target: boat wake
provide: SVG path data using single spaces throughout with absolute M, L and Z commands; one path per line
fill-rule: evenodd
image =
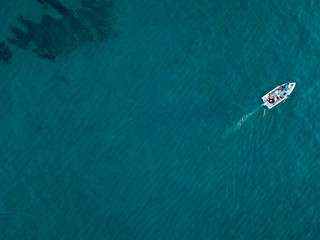
M 249 113 L 242 116 L 241 119 L 236 122 L 233 126 L 228 129 L 222 134 L 222 138 L 225 139 L 230 136 L 230 135 L 235 133 L 236 131 L 240 129 L 243 124 L 253 115 L 261 109 L 264 105 L 262 104 L 255 109 Z

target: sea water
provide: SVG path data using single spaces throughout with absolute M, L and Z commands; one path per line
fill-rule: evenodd
M 14 38 L 9 26 L 28 31 L 17 19 L 20 15 L 38 24 L 46 13 L 61 22 L 68 20 L 50 6 L 41 6 L 39 1 L 14 0 L 1 3 L 1 38 L 12 51 L 11 65 L 1 63 L 0 106 L 0 185 L 0 239 L 241 239 L 318 239 L 320 219 L 320 153 L 319 100 L 320 2 L 314 1 L 175 1 L 116 1 L 111 24 L 113 36 L 96 41 L 80 40 L 73 45 L 67 40 L 62 41 L 66 50 L 53 61 L 39 56 L 33 49 L 52 51 L 44 45 L 53 38 L 43 27 L 42 38 L 33 39 L 27 51 L 9 43 L 7 38 Z M 288 99 L 271 110 L 251 112 L 262 103 L 261 97 L 276 86 L 292 80 L 298 84 Z M 81 6 L 79 0 L 60 2 L 74 11 Z M 231 127 L 231 131 L 223 139 L 224 133 Z

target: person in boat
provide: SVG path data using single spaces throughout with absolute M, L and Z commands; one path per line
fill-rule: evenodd
M 281 85 L 281 91 L 288 90 L 289 88 L 289 82 L 288 82 L 285 84 Z
M 275 96 L 269 96 L 268 102 L 270 103 L 274 103 L 275 102 L 274 97 Z
M 288 81 L 285 85 L 285 90 L 288 90 L 289 88 L 289 83 Z
M 287 92 L 283 92 L 280 96 L 281 100 L 282 99 L 285 97 L 286 93 Z

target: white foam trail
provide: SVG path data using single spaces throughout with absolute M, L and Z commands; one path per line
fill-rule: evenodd
M 236 122 L 233 126 L 228 129 L 222 134 L 222 138 L 225 139 L 229 136 L 231 135 L 229 134 L 233 134 L 238 130 L 239 130 L 244 123 L 253 115 L 264 105 L 262 103 L 260 106 L 255 109 L 251 112 L 242 116 L 241 119 Z

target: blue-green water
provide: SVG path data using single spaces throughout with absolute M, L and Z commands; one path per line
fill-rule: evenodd
M 1 62 L 0 107 L 0 187 L 0 239 L 7 239 L 209 239 L 319 239 L 320 233 L 320 114 L 319 109 L 320 91 L 320 1 L 253 1 L 223 0 L 175 1 L 117 1 L 113 26 L 118 33 L 116 37 L 98 42 L 87 42 L 68 53 L 57 57 L 55 63 L 37 56 L 32 50 L 26 51 L 8 44 L 13 53 L 10 66 Z M 1 3 L 1 40 L 11 37 L 10 25 L 19 25 L 16 19 L 20 15 L 38 22 L 45 13 L 55 14 L 53 10 L 41 8 L 37 1 L 15 0 Z M 263 95 L 276 86 L 287 81 L 295 81 L 297 85 L 290 98 L 271 110 L 258 109 Z M 81 4 L 78 0 L 68 1 L 60 1 L 72 10 Z

